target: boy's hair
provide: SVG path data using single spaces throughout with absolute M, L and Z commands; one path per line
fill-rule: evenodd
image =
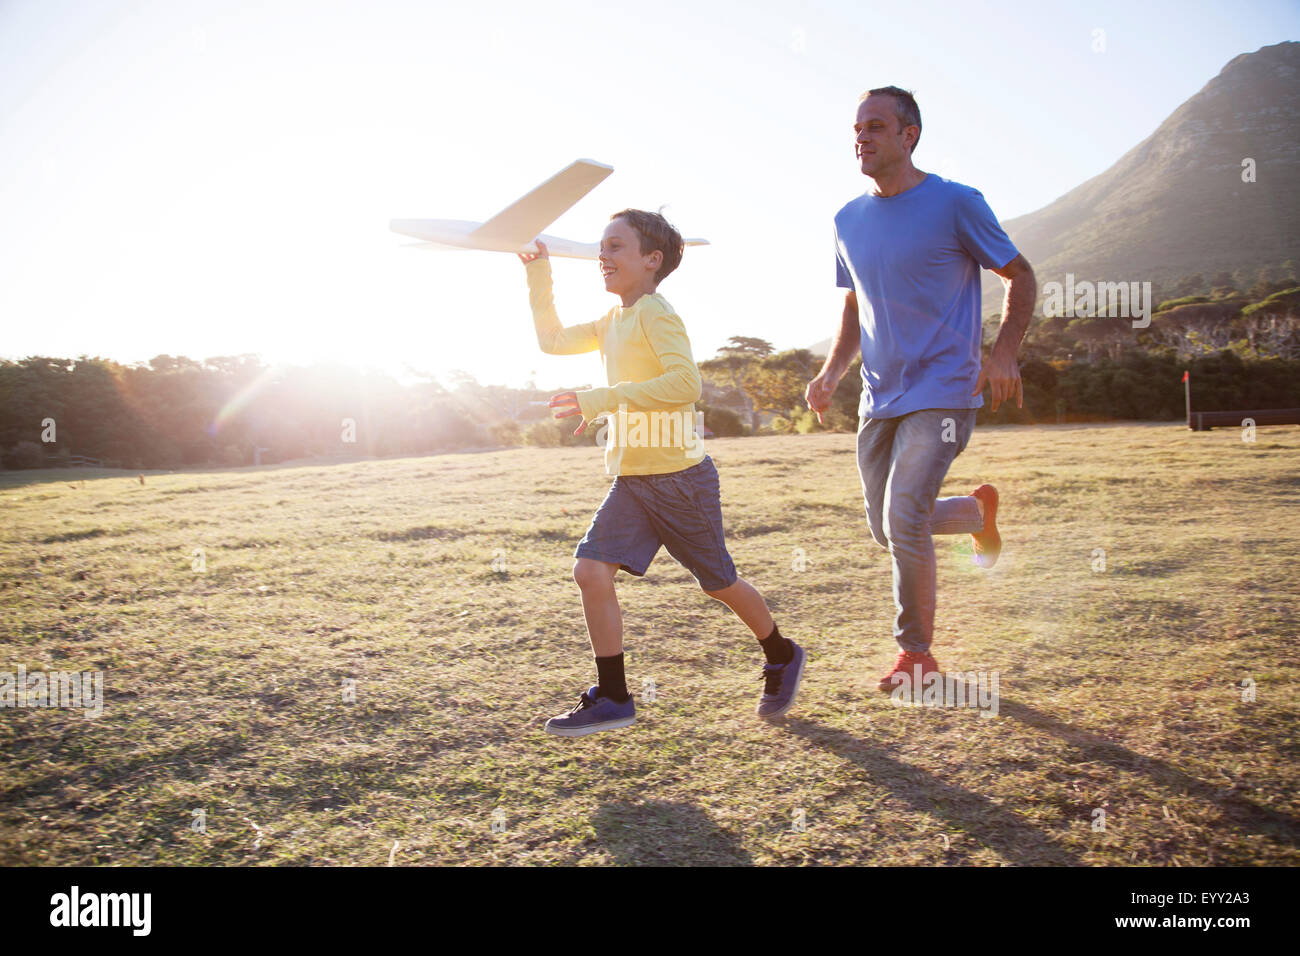
M 647 255 L 656 250 L 662 252 L 663 260 L 655 275 L 656 283 L 660 282 L 675 270 L 681 262 L 684 246 L 682 236 L 660 213 L 628 208 L 613 214 L 609 220 L 624 219 L 640 236 L 640 255 Z
M 915 125 L 918 129 L 917 141 L 912 144 L 911 150 L 913 154 L 919 142 L 921 127 L 921 120 L 919 108 L 912 92 L 900 88 L 896 86 L 889 86 L 869 90 L 859 97 L 859 104 L 868 97 L 874 95 L 888 95 L 894 98 L 900 133 L 906 126 Z

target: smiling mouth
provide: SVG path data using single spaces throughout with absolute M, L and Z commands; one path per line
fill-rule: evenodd
M 609 278 L 616 270 L 615 268 L 611 267 L 601 267 L 602 274 L 605 278 Z

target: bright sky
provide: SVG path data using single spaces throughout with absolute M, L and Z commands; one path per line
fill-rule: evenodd
M 979 188 L 1002 220 L 1035 210 L 1108 167 L 1238 54 L 1300 36 L 1300 4 L 1293 2 L 904 2 L 546 2 L 514 3 L 282 0 L 0 0 L 0 355 L 97 355 L 131 364 L 164 352 L 198 358 L 254 352 L 269 362 L 333 361 L 445 375 L 458 368 L 487 383 L 568 387 L 602 383 L 599 358 L 542 356 L 533 339 L 522 266 L 509 254 L 413 250 L 387 228 L 390 218 L 486 219 L 578 156 L 612 164 L 616 172 L 546 232 L 588 242 L 598 237 L 611 212 L 629 206 L 664 210 L 684 234 L 708 238 L 659 289 L 682 315 L 701 360 L 735 334 L 757 335 L 785 348 L 809 345 L 833 334 L 842 297 L 834 288 L 831 216 L 869 185 L 853 159 L 851 125 L 861 91 L 890 83 L 915 90 L 924 122 L 915 164 Z M 566 324 L 594 319 L 614 305 L 591 262 L 555 260 L 557 306 Z

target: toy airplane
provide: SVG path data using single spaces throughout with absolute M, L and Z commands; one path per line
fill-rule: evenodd
M 538 253 L 537 239 L 546 243 L 550 256 L 590 259 L 598 259 L 599 242 L 584 243 L 538 233 L 559 217 L 613 172 L 613 167 L 587 159 L 578 159 L 484 223 L 456 220 L 432 220 L 398 219 L 390 221 L 390 230 L 423 241 L 413 245 L 423 248 L 463 248 L 516 253 Z M 684 240 L 686 245 L 708 245 L 708 240 L 694 238 Z

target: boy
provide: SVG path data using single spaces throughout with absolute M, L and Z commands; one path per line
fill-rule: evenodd
M 642 576 L 662 545 L 695 576 L 703 591 L 727 605 L 751 630 L 765 653 L 764 690 L 756 711 L 761 718 L 780 717 L 793 705 L 806 657 L 804 650 L 780 634 L 761 595 L 738 575 L 724 543 L 717 472 L 695 433 L 694 403 L 701 395 L 701 380 L 682 321 L 656 288 L 680 263 L 684 246 L 681 235 L 659 214 L 629 208 L 613 215 L 600 243 L 599 263 L 606 290 L 619 296 L 623 303 L 595 322 L 562 328 L 553 304 L 549 258 L 543 242 L 537 254 L 523 254 L 538 344 L 547 354 L 574 354 L 600 350 L 610 387 L 558 394 L 549 401 L 557 419 L 581 415 L 578 435 L 597 417 L 608 416 L 605 462 L 615 480 L 575 553 L 574 578 L 579 587 L 599 679 L 569 712 L 547 720 L 545 731 L 562 736 L 576 736 L 631 725 L 635 718 L 634 702 L 626 687 L 622 649 L 622 617 L 613 581 L 619 569 Z

